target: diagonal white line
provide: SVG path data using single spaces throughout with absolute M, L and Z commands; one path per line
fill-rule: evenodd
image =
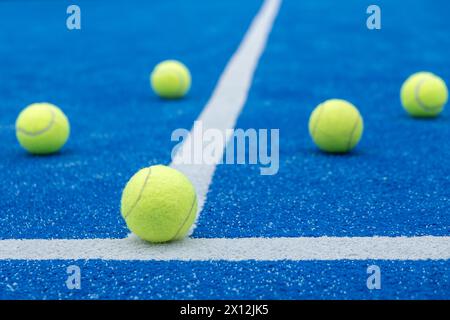
M 187 175 L 196 188 L 198 199 L 198 210 L 201 211 L 206 200 L 206 196 L 214 174 L 217 163 L 222 159 L 223 151 L 215 154 L 215 162 L 211 164 L 180 164 L 183 154 L 193 151 L 192 145 L 202 145 L 201 131 L 212 128 L 226 134 L 226 129 L 233 129 L 237 119 L 246 101 L 255 70 L 266 43 L 281 4 L 281 0 L 266 0 L 255 18 L 237 50 L 232 57 L 225 68 L 211 97 L 191 130 L 190 134 L 173 157 L 171 167 L 175 168 Z
M 340 237 L 258 238 L 239 238 L 233 239 L 221 238 L 201 239 L 189 238 L 182 241 L 158 245 L 152 245 L 144 242 L 135 237 L 123 239 L 47 240 L 0 240 L 0 260 L 89 260 L 93 259 L 116 260 L 145 260 L 168 261 L 174 260 L 189 261 L 211 261 L 215 260 L 236 261 L 246 260 L 267 261 L 290 260 L 294 261 L 311 260 L 444 260 L 450 259 L 450 237 L 421 236 L 423 237 Z

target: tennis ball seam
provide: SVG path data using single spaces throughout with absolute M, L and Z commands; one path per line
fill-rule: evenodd
M 431 107 L 427 106 L 420 98 L 420 89 L 424 83 L 427 79 L 425 78 L 423 78 L 419 80 L 414 89 L 414 97 L 416 101 L 420 108 L 427 112 L 432 112 L 437 110 L 442 106 L 437 106 Z
M 150 80 L 153 91 L 162 98 L 173 99 L 182 98 L 189 90 L 191 86 L 191 76 L 188 68 L 180 62 L 176 60 L 166 60 L 158 64 L 151 73 Z
M 170 241 L 171 241 L 177 238 L 180 232 L 184 227 L 187 221 L 189 221 L 190 216 L 191 217 L 193 210 L 193 209 L 195 206 L 196 200 L 197 202 L 196 196 L 194 193 L 193 201 L 191 205 L 191 207 L 185 219 L 175 234 L 171 239 Z
M 56 116 L 54 110 L 50 109 L 51 117 L 49 124 L 44 128 L 36 132 L 31 132 L 24 129 L 19 126 L 17 127 L 17 131 L 18 131 L 23 134 L 34 137 L 34 136 L 38 136 L 50 130 L 53 126 L 55 122 Z
M 178 77 L 179 81 L 178 91 L 178 95 L 182 95 L 184 90 L 185 86 L 184 80 L 182 74 L 178 71 L 176 71 L 176 76 Z
M 123 215 L 125 219 L 129 216 L 130 216 L 133 210 L 134 210 L 141 199 L 151 174 L 151 167 L 149 167 L 148 170 L 148 172 L 145 179 L 140 191 L 136 200 L 133 204 L 128 212 L 129 213 L 127 213 Z
M 356 131 L 356 129 L 358 126 L 359 122 L 359 118 L 360 118 L 359 114 L 358 114 L 355 120 L 354 125 L 351 131 L 349 139 L 347 146 L 347 149 L 351 149 L 351 147 L 353 140 L 353 136 Z

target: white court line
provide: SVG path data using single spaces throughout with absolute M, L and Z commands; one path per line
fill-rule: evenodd
M 422 237 L 325 237 L 311 238 L 307 237 L 291 238 L 241 238 L 231 239 L 223 238 L 201 239 L 189 238 L 182 241 L 158 245 L 152 245 L 144 242 L 135 237 L 123 239 L 50 240 L 1 240 L 0 260 L 90 260 L 94 259 L 113 260 L 202 261 L 224 260 L 229 261 L 255 260 L 262 261 L 270 261 L 289 260 L 293 261 L 312 260 L 423 260 L 450 260 L 450 237 L 442 237 L 424 236 Z
M 202 145 L 201 136 L 194 134 L 200 130 L 199 125 L 205 130 L 212 128 L 226 134 L 226 129 L 234 129 L 236 121 L 246 101 L 255 70 L 266 43 L 281 4 L 281 0 L 266 0 L 255 18 L 237 50 L 229 61 L 218 82 L 210 99 L 199 116 L 189 136 L 174 156 L 171 166 L 183 172 L 191 181 L 195 187 L 198 198 L 198 211 L 202 210 L 217 164 L 223 158 L 223 152 L 214 154 L 215 161 L 211 164 L 176 164 L 184 153 L 191 154 L 191 145 Z

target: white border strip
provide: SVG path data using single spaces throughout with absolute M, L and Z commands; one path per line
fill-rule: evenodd
M 435 237 L 431 236 L 415 237 L 346 237 L 252 238 L 238 238 L 234 239 L 220 238 L 207 239 L 203 238 L 194 239 L 190 238 L 176 242 L 157 245 L 146 243 L 133 236 L 125 239 L 47 240 L 0 240 L 0 260 L 90 260 L 94 259 L 111 260 L 142 260 L 169 261 L 173 260 L 190 261 L 211 261 L 216 260 L 237 261 L 248 260 L 267 261 L 290 260 L 294 261 L 309 260 L 420 260 L 450 260 L 450 237 Z
M 211 97 L 193 127 L 189 136 L 173 157 L 171 166 L 183 172 L 191 181 L 195 187 L 198 198 L 198 212 L 202 210 L 217 164 L 223 158 L 223 152 L 214 154 L 215 164 L 179 164 L 185 152 L 191 155 L 193 145 L 202 145 L 201 136 L 195 132 L 212 128 L 223 132 L 225 137 L 226 129 L 234 129 L 236 121 L 246 101 L 256 67 L 265 47 L 271 30 L 281 4 L 281 0 L 266 0 L 255 18 L 237 50 L 229 61 L 218 82 Z

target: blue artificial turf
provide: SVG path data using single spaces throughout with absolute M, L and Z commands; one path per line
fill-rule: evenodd
M 218 167 L 194 237 L 357 236 L 450 236 L 450 139 L 450 114 L 448 110 L 435 120 L 410 119 L 400 107 L 399 92 L 402 82 L 413 72 L 427 70 L 435 72 L 450 84 L 448 1 L 377 1 L 382 9 L 382 30 L 370 32 L 365 26 L 367 3 L 359 1 L 307 1 L 285 0 L 257 69 L 247 102 L 237 124 L 237 128 L 280 129 L 280 170 L 276 176 L 261 176 L 257 165 L 222 165 Z M 0 183 L 0 239 L 71 238 L 123 238 L 129 233 L 119 213 L 121 190 L 135 171 L 151 164 L 168 164 L 174 143 L 169 140 L 172 130 L 179 128 L 190 128 L 209 98 L 222 71 L 237 47 L 262 2 L 257 0 L 241 1 L 176 0 L 154 1 L 77 1 L 82 10 L 82 31 L 68 31 L 65 26 L 67 1 L 0 1 Z M 450 298 L 449 261 L 413 261 L 207 262 L 119 262 L 93 261 L 0 261 L 0 299 L 51 299 L 60 298 L 91 299 L 138 298 L 175 299 L 227 298 L 306 299 Z M 364 118 L 365 130 L 361 143 L 351 154 L 331 157 L 316 150 L 308 135 L 307 125 L 310 112 L 323 100 L 336 97 L 349 100 L 359 108 Z M 36 101 L 49 101 L 61 107 L 70 119 L 72 131 L 69 142 L 59 154 L 43 157 L 29 156 L 15 140 L 14 121 L 22 108 Z M 193 74 L 193 87 L 187 98 L 179 101 L 164 101 L 155 97 L 150 90 L 148 76 L 155 63 L 168 58 L 180 59 L 187 64 Z M 365 288 L 366 269 L 372 262 L 382 266 L 382 291 L 369 291 Z M 80 265 L 83 275 L 82 290 L 69 292 L 65 286 L 66 267 L 71 264 Z
M 0 280 L 0 299 L 95 299 L 447 299 L 450 288 L 449 265 L 448 261 L 309 261 L 297 262 L 289 261 L 267 262 L 246 261 L 236 262 L 217 261 L 213 262 L 171 262 L 109 261 L 92 260 L 90 261 L 28 261 L 0 262 L 3 276 Z M 381 289 L 368 290 L 366 283 L 368 277 L 367 268 L 375 264 L 381 268 Z M 69 290 L 65 284 L 68 278 L 67 267 L 76 265 L 81 269 L 81 288 Z
M 248 102 L 237 124 L 238 128 L 280 128 L 280 171 L 275 176 L 260 176 L 258 166 L 219 166 L 195 235 L 199 237 L 292 236 L 383 236 L 450 235 L 450 139 L 450 118 L 448 110 L 435 120 L 415 120 L 408 117 L 400 105 L 399 94 L 402 82 L 412 73 L 423 70 L 435 72 L 450 82 L 450 67 L 447 52 L 450 47 L 450 25 L 441 10 L 449 5 L 442 0 L 439 5 L 424 1 L 413 1 L 406 15 L 400 1 L 381 2 L 383 22 L 381 31 L 369 31 L 364 24 L 366 4 L 358 1 L 333 2 L 297 1 L 285 1 L 271 36 L 270 41 L 257 70 Z M 358 107 L 364 119 L 365 129 L 361 143 L 352 153 L 342 156 L 331 156 L 317 151 L 308 134 L 308 117 L 316 105 L 329 98 L 342 98 L 350 101 Z

